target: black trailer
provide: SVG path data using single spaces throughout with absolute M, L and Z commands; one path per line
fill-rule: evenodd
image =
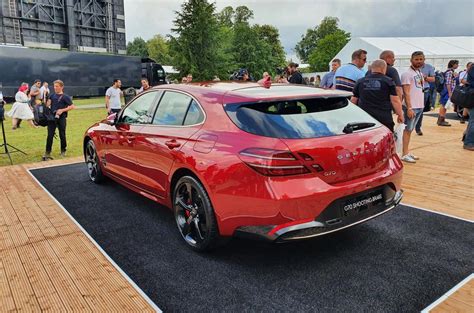
M 138 57 L 91 53 L 83 53 L 8 46 L 0 46 L 0 84 L 4 97 L 10 98 L 14 96 L 22 82 L 26 82 L 31 85 L 36 78 L 50 83 L 60 78 L 65 84 L 65 91 L 72 96 L 77 97 L 103 96 L 107 88 L 111 86 L 114 78 L 121 79 L 123 88 L 134 87 L 139 89 L 141 77 L 146 77 L 152 86 L 166 83 L 164 70 L 161 65 L 150 59 L 142 59 Z

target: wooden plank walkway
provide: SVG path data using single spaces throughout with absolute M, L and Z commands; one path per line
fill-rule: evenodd
M 57 204 L 33 179 L 27 172 L 28 169 L 77 162 L 81 162 L 82 158 L 71 158 L 64 160 L 57 160 L 45 163 L 0 167 L 0 312 L 19 311 L 150 311 L 154 309 L 121 273 L 112 264 Z M 473 195 L 474 173 L 474 153 L 463 150 L 460 138 L 465 126 L 453 121 L 452 128 L 443 128 L 435 126 L 435 118 L 425 116 L 424 125 L 424 136 L 414 135 L 412 139 L 412 151 L 422 159 L 418 163 L 406 165 L 403 186 L 405 193 L 404 203 L 474 221 Z M 472 280 L 431 311 L 438 312 L 474 312 L 474 281 Z
M 0 167 L 0 312 L 27 311 L 79 311 L 152 312 L 156 310 L 109 261 L 47 193 L 39 186 L 27 172 L 28 168 L 41 167 L 64 163 L 81 161 L 77 158 L 65 161 L 58 161 L 21 166 Z
M 421 158 L 416 164 L 405 164 L 403 187 L 405 191 L 404 203 L 451 215 L 470 220 L 474 220 L 474 152 L 463 149 L 461 140 L 462 134 L 467 124 L 461 124 L 457 121 L 450 121 L 453 127 L 440 127 L 436 125 L 436 118 L 425 116 L 423 123 L 423 136 L 412 135 L 412 152 Z

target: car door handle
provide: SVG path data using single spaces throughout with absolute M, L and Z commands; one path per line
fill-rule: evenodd
M 166 141 L 165 144 L 170 149 L 172 149 L 177 148 L 181 146 L 182 145 L 175 140 L 169 140 L 171 141 Z

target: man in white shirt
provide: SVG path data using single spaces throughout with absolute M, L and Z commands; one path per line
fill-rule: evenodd
M 105 95 L 105 99 L 107 112 L 109 114 L 117 113 L 120 112 L 121 108 L 121 97 L 123 93 L 120 88 L 121 88 L 121 82 L 119 79 L 115 79 L 112 86 L 108 88 Z
M 409 145 L 411 134 L 415 128 L 415 126 L 423 113 L 424 105 L 424 95 L 423 91 L 424 81 L 423 75 L 421 69 L 424 63 L 424 53 L 420 51 L 417 51 L 411 54 L 411 65 L 406 72 L 401 75 L 401 80 L 404 96 L 403 110 L 405 115 L 404 118 L 406 126 L 403 137 L 403 155 L 401 160 L 408 163 L 415 163 L 419 158 L 411 153 L 409 153 Z

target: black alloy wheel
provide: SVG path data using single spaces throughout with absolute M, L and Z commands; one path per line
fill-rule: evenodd
M 88 170 L 88 173 L 91 180 L 95 183 L 99 183 L 103 181 L 105 177 L 104 176 L 101 169 L 97 152 L 94 144 L 92 140 L 89 140 L 87 143 L 85 153 L 85 159 Z
M 173 194 L 173 203 L 175 215 L 175 219 L 179 230 L 186 243 L 193 249 L 199 251 L 209 251 L 223 243 L 222 239 L 219 235 L 217 224 L 213 208 L 207 193 L 201 183 L 193 177 L 189 176 L 183 176 L 178 181 L 175 186 Z

